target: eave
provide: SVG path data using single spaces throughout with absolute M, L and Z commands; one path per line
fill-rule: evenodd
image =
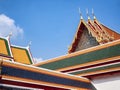
M 65 72 L 73 71 L 77 69 L 83 69 L 87 68 L 94 67 L 102 65 L 116 63 L 116 62 L 120 62 L 120 51 L 119 53 L 120 47 L 120 39 L 118 40 L 104 44 L 93 47 L 83 50 L 79 51 L 74 53 L 68 54 L 64 56 L 59 57 L 44 61 L 37 64 L 33 64 L 36 66 L 45 68 L 54 70 L 58 71 Z
M 4 61 L 0 60 L 0 77 L 1 75 L 0 82 L 1 80 L 0 84 L 2 85 L 6 85 L 7 88 L 7 86 L 22 87 L 38 89 L 46 89 L 50 90 L 54 89 L 59 90 L 67 90 L 71 89 L 82 90 L 87 90 L 89 89 L 96 90 L 93 85 L 92 85 L 88 79 L 80 77 L 70 75 L 61 73 L 59 72 L 54 71 L 41 68 L 38 68 L 33 66 L 17 63 L 10 62 L 8 61 Z

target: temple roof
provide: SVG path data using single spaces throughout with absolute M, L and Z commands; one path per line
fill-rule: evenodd
M 79 77 L 71 75 L 58 72 L 42 68 L 34 67 L 36 66 L 27 65 L 19 63 L 7 61 L 3 60 L 5 61 L 0 60 L 0 82 L 1 80 L 0 84 L 4 85 L 3 86 L 3 88 L 8 86 L 10 87 L 8 88 L 13 88 L 9 86 L 19 87 L 22 87 L 23 89 L 24 90 L 32 90 L 36 89 L 39 90 L 37 89 L 52 90 L 68 90 L 72 89 L 81 90 L 96 90 L 94 86 L 92 84 L 87 78 Z M 21 88 L 20 90 L 22 90 Z
M 96 75 L 105 73 L 109 73 L 116 72 L 120 71 L 120 39 L 118 40 L 116 40 L 112 42 L 107 43 L 93 47 L 78 51 L 79 52 L 73 52 L 75 53 L 68 54 L 64 56 L 59 57 L 48 60 L 46 60 L 37 64 L 33 64 L 36 66 L 40 67 L 54 70 L 59 71 L 66 73 L 72 74 L 80 76 L 85 76 Z
M 75 35 L 72 43 L 69 48 L 68 53 L 70 53 L 74 52 L 78 45 L 79 41 L 81 38 L 80 37 L 82 34 L 84 28 L 88 28 L 87 29 L 90 35 L 92 35 L 96 40 L 99 44 L 103 44 L 109 42 L 119 39 L 120 39 L 120 34 L 112 30 L 104 25 L 100 23 L 99 22 L 95 17 L 92 21 L 89 17 L 87 23 L 83 18 L 80 20 L 80 22 L 78 26 L 77 31 Z
M 31 55 L 29 46 L 25 47 L 18 46 L 12 45 L 11 46 L 9 39 L 10 41 L 10 37 L 9 36 L 7 37 L 0 37 L 0 58 L 4 60 L 8 60 L 22 63 L 27 64 L 33 64 L 33 60 L 32 55 Z
M 33 62 L 31 54 L 28 47 L 12 46 L 11 47 L 11 48 L 13 56 L 15 62 L 18 62 L 26 64 L 33 64 Z
M 2 59 L 10 59 L 8 60 L 12 59 L 12 55 L 10 47 L 10 45 L 9 41 L 7 37 L 6 38 L 4 37 L 0 37 L 0 57 L 2 57 Z

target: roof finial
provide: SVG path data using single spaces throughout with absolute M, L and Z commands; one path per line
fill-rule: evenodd
M 92 9 L 92 14 L 94 19 L 96 19 L 93 8 Z
M 88 14 L 88 9 L 86 9 L 86 13 L 88 17 L 88 19 L 90 19 L 89 12 Z
M 31 40 L 28 44 L 28 48 L 31 46 L 32 42 Z
M 10 38 L 11 37 L 13 33 L 11 32 L 10 32 L 7 37 L 8 38 Z
M 83 19 L 82 14 L 80 8 L 79 9 L 80 19 Z

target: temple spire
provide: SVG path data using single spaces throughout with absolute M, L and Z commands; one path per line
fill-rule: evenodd
M 96 19 L 93 8 L 92 9 L 92 14 L 94 19 Z
M 80 8 L 79 9 L 80 19 L 83 19 L 82 14 Z
M 90 18 L 89 13 L 87 8 L 86 11 L 86 13 L 89 21 Z

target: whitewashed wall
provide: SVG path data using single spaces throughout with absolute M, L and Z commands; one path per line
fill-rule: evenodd
M 95 86 L 97 90 L 120 90 L 120 74 L 114 74 L 116 75 L 112 74 L 114 75 L 110 75 L 99 77 L 100 78 L 96 77 L 98 78 L 93 78 L 92 81 L 93 85 Z

